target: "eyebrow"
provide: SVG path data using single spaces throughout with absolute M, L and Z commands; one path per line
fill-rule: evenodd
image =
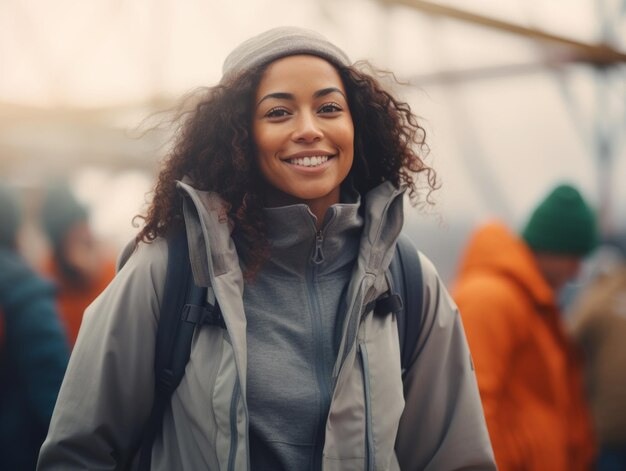
M 284 92 L 277 92 L 266 95 L 256 104 L 257 108 L 264 100 L 272 98 L 279 99 L 294 100 L 295 98 L 293 94 Z M 343 92 L 343 91 L 336 87 L 329 87 L 316 91 L 313 95 L 314 99 L 315 98 L 323 97 L 332 93 L 340 93 L 347 101 L 347 98 Z

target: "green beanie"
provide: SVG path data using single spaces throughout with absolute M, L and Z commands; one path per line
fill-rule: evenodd
M 598 231 L 594 212 L 584 200 L 578 190 L 571 186 L 563 184 L 556 187 L 539 205 L 534 211 L 522 233 L 522 237 L 535 252 L 544 252 L 585 256 L 594 249 L 598 242 Z
M 11 188 L 0 182 L 0 247 L 6 247 L 15 248 L 17 233 L 21 223 L 21 207 L 16 194 Z
M 46 189 L 40 215 L 41 223 L 43 229 L 49 238 L 54 247 L 59 246 L 69 229 L 77 223 L 87 220 L 88 215 L 86 207 L 79 203 L 71 191 L 68 185 L 64 183 L 55 183 Z

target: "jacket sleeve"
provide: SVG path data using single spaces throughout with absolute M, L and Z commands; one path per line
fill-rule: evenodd
M 503 282 L 478 276 L 464 281 L 454 292 L 464 322 L 468 340 L 475 363 L 480 394 L 498 466 L 503 469 L 519 469 L 524 466 L 528 458 L 526 450 L 530 449 L 527 437 L 532 437 L 532 433 L 525 424 L 520 421 L 519 411 L 510 409 L 506 390 L 512 363 L 517 351 L 526 341 L 528 326 L 524 319 L 523 299 Z
M 48 436 L 41 450 L 38 465 L 38 470 L 120 469 L 131 459 L 153 402 L 154 386 L 154 354 L 156 330 L 167 265 L 167 244 L 160 239 L 150 244 L 140 244 L 137 250 L 104 291 L 87 309 L 54 412 Z
M 496 468 L 479 394 L 471 357 L 458 311 L 431 262 L 420 253 L 424 282 L 424 299 L 422 327 L 412 359 L 411 365 L 407 370 L 404 382 L 405 408 L 401 419 L 396 442 L 396 450 L 401 470 L 443 471 L 460 469 L 467 470 L 495 470 Z

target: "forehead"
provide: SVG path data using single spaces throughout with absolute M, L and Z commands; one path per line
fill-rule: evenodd
M 326 60 L 316 56 L 308 55 L 295 55 L 279 59 L 269 64 L 263 74 L 257 90 L 257 96 L 262 96 L 268 93 L 277 92 L 291 92 L 304 91 L 309 89 L 313 91 L 330 87 L 336 87 L 345 92 L 341 78 L 335 67 Z

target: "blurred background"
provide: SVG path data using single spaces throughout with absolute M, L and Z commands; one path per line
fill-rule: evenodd
M 66 179 L 88 211 L 95 234 L 115 253 L 137 232 L 131 218 L 145 209 L 159 164 L 167 149 L 167 130 L 149 130 L 164 110 L 172 109 L 187 91 L 219 81 L 222 61 L 233 47 L 250 36 L 274 26 L 295 25 L 316 29 L 343 48 L 353 60 L 366 59 L 381 68 L 391 70 L 405 85 L 395 90 L 423 121 L 430 150 L 427 162 L 437 169 L 442 187 L 431 196 L 436 205 L 408 211 L 409 229 L 421 249 L 432 258 L 445 280 L 450 281 L 466 238 L 477 223 L 494 216 L 517 228 L 524 223 L 529 212 L 554 184 L 565 181 L 576 184 L 600 212 L 603 234 L 614 235 L 626 230 L 626 144 L 626 0 L 479 0 L 435 1 L 403 0 L 134 0 L 48 1 L 4 0 L 0 2 L 0 176 L 21 192 L 30 215 L 37 213 L 43 189 L 51 180 Z M 24 228 L 23 249 L 35 265 L 48 251 L 34 216 Z

